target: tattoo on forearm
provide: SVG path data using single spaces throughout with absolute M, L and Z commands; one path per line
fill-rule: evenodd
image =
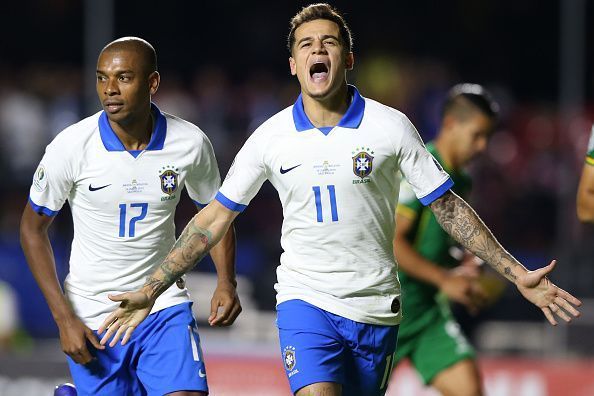
M 145 287 L 149 287 L 152 291 L 154 295 L 159 295 L 163 292 L 177 280 L 181 276 L 189 270 L 206 255 L 212 246 L 211 242 L 212 236 L 210 231 L 197 226 L 193 219 L 186 227 L 176 242 L 168 255 L 159 268 L 163 275 L 163 279 L 157 279 L 152 276 L 148 277 L 145 283 Z
M 454 193 L 448 192 L 436 200 L 431 204 L 431 208 L 441 226 L 456 240 L 469 250 L 492 266 L 499 272 L 510 280 L 515 281 L 517 277 L 512 273 L 512 267 L 519 264 L 499 243 L 471 207 Z

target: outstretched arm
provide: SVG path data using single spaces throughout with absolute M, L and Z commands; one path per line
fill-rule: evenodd
M 549 265 L 535 271 L 529 271 L 501 246 L 490 231 L 470 206 L 462 199 L 450 190 L 430 204 L 432 210 L 441 226 L 455 239 L 470 251 L 490 265 L 509 280 L 515 284 L 524 297 L 540 308 L 550 323 L 556 325 L 554 314 L 569 322 L 571 319 L 569 314 L 577 317 L 580 313 L 573 307 L 581 305 L 580 301 L 569 293 L 559 288 L 545 276 L 552 271 L 556 263 L 554 259 Z
M 149 314 L 157 298 L 185 273 L 194 267 L 225 234 L 238 213 L 228 209 L 218 202 L 214 200 L 192 218 L 161 265 L 149 276 L 141 289 L 137 291 L 109 297 L 115 301 L 121 301 L 120 307 L 110 314 L 98 330 L 100 334 L 107 330 L 101 341 L 103 345 L 113 336 L 110 346 L 114 346 L 123 334 L 122 345 L 128 341 L 133 331 Z

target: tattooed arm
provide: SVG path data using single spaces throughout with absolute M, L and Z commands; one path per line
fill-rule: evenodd
M 109 346 L 114 346 L 123 335 L 122 346 L 126 343 L 134 330 L 149 314 L 157 298 L 175 282 L 180 277 L 194 267 L 227 232 L 232 222 L 239 212 L 231 211 L 218 202 L 214 200 L 197 214 L 188 224 L 161 265 L 148 277 L 143 287 L 137 291 L 108 297 L 112 300 L 121 302 L 120 307 L 109 315 L 98 330 L 99 334 L 107 330 L 101 341 L 102 346 L 113 336 Z
M 429 204 L 438 222 L 452 237 L 477 256 L 481 258 L 509 280 L 516 285 L 523 296 L 541 309 L 549 322 L 553 325 L 557 324 L 553 314 L 557 315 L 567 322 L 571 320 L 570 314 L 577 317 L 580 313 L 573 307 L 581 305 L 580 301 L 567 292 L 559 288 L 545 276 L 552 271 L 556 263 L 554 260 L 547 266 L 534 271 L 529 271 L 509 253 L 505 250 L 470 206 L 452 191 L 448 191 L 442 196 Z

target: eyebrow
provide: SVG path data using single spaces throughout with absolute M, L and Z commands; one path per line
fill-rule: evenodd
M 129 73 L 129 74 L 133 74 L 136 73 L 132 70 L 119 70 L 114 73 L 118 75 Z M 99 74 L 107 75 L 108 73 L 104 71 L 98 69 L 97 68 L 96 73 Z
M 337 36 L 331 35 L 324 35 L 321 37 L 322 41 L 323 41 L 329 38 L 335 39 L 336 41 L 340 42 L 339 38 Z M 297 42 L 297 45 L 301 44 L 302 42 L 307 41 L 313 40 L 313 38 L 312 36 L 308 36 L 301 39 Z

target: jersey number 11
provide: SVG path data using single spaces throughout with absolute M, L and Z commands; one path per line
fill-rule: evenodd
M 335 185 L 326 185 L 329 194 L 331 211 L 331 217 L 333 222 L 338 221 L 338 214 L 336 200 Z M 317 216 L 317 222 L 323 222 L 323 215 L 321 197 L 321 191 L 320 186 L 314 186 L 312 187 L 314 194 Z

